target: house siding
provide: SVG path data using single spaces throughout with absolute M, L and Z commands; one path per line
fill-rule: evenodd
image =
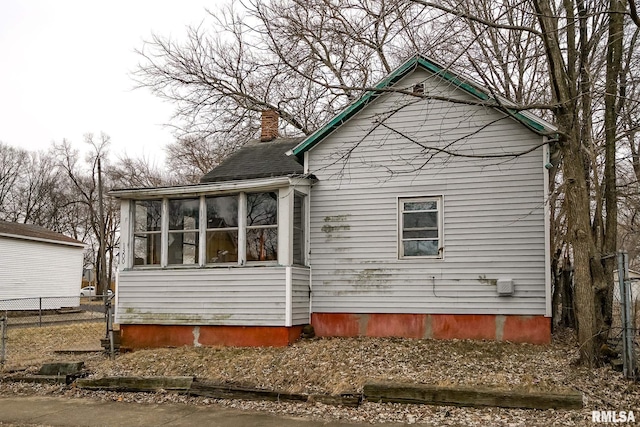
M 545 274 L 544 175 L 542 138 L 512 119 L 490 108 L 433 100 L 421 100 L 401 94 L 384 94 L 308 152 L 308 168 L 317 178 L 310 201 L 310 264 L 312 268 L 312 313 L 396 313 L 545 315 Z M 444 259 L 398 259 L 398 197 L 442 196 Z M 421 81 L 425 83 L 425 93 L 471 100 L 469 95 L 441 82 L 420 68 L 397 84 L 404 88 Z M 482 158 L 458 157 L 423 150 L 419 144 L 437 147 L 470 156 L 500 155 L 509 152 L 532 151 L 515 158 Z M 512 279 L 516 290 L 512 296 L 498 296 L 493 280 Z M 383 122 L 398 133 L 381 126 L 371 131 L 375 121 L 391 111 L 397 111 Z
M 285 326 L 285 267 L 278 266 L 246 267 L 227 268 L 124 270 L 119 272 L 118 295 L 116 322 L 124 324 L 257 326 Z
M 310 303 L 309 299 L 310 291 L 310 269 L 299 267 L 292 267 L 292 325 L 301 325 L 308 324 L 310 320 Z
M 66 306 L 79 306 L 79 294 L 82 282 L 83 248 L 51 243 L 32 241 L 18 238 L 0 237 L 0 300 L 17 299 L 13 301 L 0 301 L 0 310 L 13 310 L 56 309 Z M 41 307 L 39 298 L 43 298 Z

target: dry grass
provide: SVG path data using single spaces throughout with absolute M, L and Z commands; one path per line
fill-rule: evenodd
M 6 369 L 29 366 L 36 370 L 44 361 L 65 360 L 84 360 L 87 368 L 99 377 L 120 375 L 143 376 L 186 375 L 217 382 L 238 384 L 294 392 L 338 394 L 348 392 L 360 393 L 365 382 L 369 380 L 404 381 L 439 385 L 494 386 L 505 388 L 558 391 L 576 389 L 585 393 L 585 404 L 592 409 L 631 408 L 640 410 L 640 388 L 638 384 L 624 380 L 620 374 L 607 367 L 590 369 L 575 365 L 577 346 L 571 330 L 556 335 L 552 344 L 546 346 L 461 340 L 442 341 L 386 338 L 339 338 L 304 340 L 285 348 L 188 347 L 142 350 L 121 355 L 111 361 L 102 353 L 69 356 L 54 353 L 55 350 L 88 348 L 98 348 L 100 338 L 104 337 L 104 325 L 99 323 L 51 327 L 16 329 L 10 330 Z
M 45 362 L 64 360 L 69 360 L 69 354 L 57 354 L 56 350 L 87 350 L 100 348 L 100 340 L 105 334 L 105 325 L 101 322 L 74 323 L 72 324 L 40 327 L 8 328 L 5 370 L 9 370 L 27 368 L 31 370 L 36 369 Z M 86 354 L 81 356 L 83 359 L 87 358 L 95 360 L 98 364 L 105 359 L 101 354 Z
M 209 347 L 142 350 L 120 356 L 114 361 L 106 361 L 93 368 L 98 376 L 121 375 L 187 375 L 219 382 L 243 384 L 292 392 L 329 393 L 361 392 L 364 382 L 373 379 L 416 382 L 441 385 L 496 386 L 513 389 L 560 390 L 570 388 L 581 378 L 588 382 L 593 373 L 573 363 L 577 357 L 576 343 L 570 331 L 557 336 L 550 346 L 459 340 L 445 341 L 384 338 L 337 338 L 306 340 L 284 348 L 245 348 Z M 619 375 L 613 371 L 606 374 Z
M 332 421 L 338 420 L 365 423 L 425 423 L 429 425 L 574 426 L 591 426 L 591 410 L 633 410 L 640 414 L 640 388 L 638 383 L 628 381 L 608 367 L 589 369 L 575 365 L 577 346 L 571 330 L 555 335 L 553 343 L 548 346 L 459 340 L 445 341 L 380 338 L 340 338 L 305 340 L 284 348 L 267 348 L 191 347 L 145 350 L 121 355 L 112 361 L 102 353 L 75 355 L 58 354 L 54 351 L 97 347 L 105 332 L 103 323 L 80 324 L 39 328 L 9 329 L 6 371 L 21 366 L 35 371 L 43 362 L 81 360 L 96 377 L 122 375 L 150 376 L 163 375 L 188 375 L 207 380 L 297 392 L 334 394 L 346 392 L 361 393 L 364 382 L 377 379 L 445 385 L 494 386 L 505 388 L 559 391 L 569 388 L 584 392 L 585 409 L 566 411 L 543 411 L 495 408 L 479 408 L 433 407 L 426 405 L 381 404 L 366 402 L 358 408 L 341 408 L 328 405 L 238 401 L 221 401 L 164 393 L 139 393 L 93 392 L 70 387 L 0 381 L 0 394 L 21 395 L 57 395 L 139 403 L 185 403 L 197 405 L 216 405 Z

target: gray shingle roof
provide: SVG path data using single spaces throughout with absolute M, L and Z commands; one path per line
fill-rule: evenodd
M 219 165 L 202 177 L 200 182 L 204 183 L 261 178 L 295 175 L 302 175 L 304 171 L 303 165 L 299 163 L 297 157 L 284 154 L 300 143 L 304 138 L 282 138 L 267 142 L 250 143 L 227 158 Z
M 82 242 L 67 236 L 36 225 L 16 223 L 14 222 L 0 221 L 0 234 L 13 236 L 36 240 L 50 240 L 59 242 L 63 244 L 84 245 Z

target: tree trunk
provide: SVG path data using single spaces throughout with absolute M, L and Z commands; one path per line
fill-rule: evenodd
M 97 160 L 98 182 L 98 198 L 99 232 L 99 257 L 100 261 L 99 266 L 99 277 L 98 290 L 103 296 L 105 304 L 107 300 L 107 288 L 108 284 L 106 282 L 107 278 L 106 273 L 106 257 L 105 246 L 106 238 L 105 233 L 106 233 L 104 217 L 104 212 L 102 188 L 102 179 L 101 160 L 99 156 Z
M 575 311 L 573 283 L 573 268 L 569 259 L 566 259 L 562 271 L 561 279 L 562 293 L 561 297 L 562 303 L 562 312 L 561 324 L 565 327 L 572 328 L 576 328 L 575 315 Z
M 562 273 L 559 264 L 560 251 L 554 253 L 552 258 L 551 265 L 553 289 L 552 300 L 552 332 L 555 332 L 556 328 L 560 324 L 562 313 Z
M 622 69 L 623 53 L 623 39 L 625 2 L 621 0 L 610 0 L 610 6 L 607 51 L 604 129 L 605 127 L 605 167 L 604 171 L 606 216 L 604 246 L 603 250 L 606 255 L 604 265 L 603 282 L 596 282 L 596 302 L 597 314 L 600 318 L 604 329 L 608 330 L 612 322 L 613 272 L 616 261 L 618 222 L 617 211 L 616 156 L 618 105 L 619 82 Z
M 563 157 L 562 168 L 565 185 L 565 201 L 567 220 L 567 241 L 573 258 L 574 274 L 575 309 L 581 363 L 590 366 L 595 365 L 599 359 L 600 348 L 605 338 L 602 317 L 597 315 L 596 304 L 596 285 L 600 286 L 607 281 L 601 261 L 601 251 L 597 244 L 602 241 L 597 233 L 602 233 L 601 227 L 594 231 L 591 226 L 591 194 L 586 166 L 590 167 L 591 163 L 584 151 L 593 141 L 582 141 L 583 129 L 580 122 L 591 120 L 591 117 L 580 117 L 579 106 L 586 102 L 591 102 L 591 93 L 576 90 L 580 83 L 572 69 L 573 63 L 568 66 L 564 58 L 565 50 L 560 42 L 563 38 L 558 26 L 558 16 L 553 13 L 549 0 L 537 0 L 533 2 L 537 13 L 549 68 L 553 95 L 558 104 L 556 119 L 561 138 L 560 147 Z M 579 10 L 580 17 L 588 15 L 588 11 L 584 10 L 584 4 L 580 1 Z M 566 0 L 565 7 L 573 10 L 574 4 Z M 575 52 L 568 52 L 567 57 L 575 58 Z M 596 218 L 595 223 L 602 224 L 601 218 Z
M 563 167 L 566 186 L 566 202 L 572 208 L 567 210 L 568 232 L 567 239 L 572 249 L 574 264 L 574 286 L 576 315 L 581 362 L 589 366 L 595 365 L 599 357 L 599 342 L 600 332 L 595 314 L 595 296 L 592 278 L 592 262 L 595 247 L 591 233 L 590 200 L 584 177 L 584 170 L 579 141 L 573 141 L 565 145 Z

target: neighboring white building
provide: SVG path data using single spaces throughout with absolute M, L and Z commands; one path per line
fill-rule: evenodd
M 56 309 L 65 306 L 79 306 L 79 292 L 82 281 L 83 255 L 85 244 L 67 236 L 51 231 L 39 226 L 0 221 L 0 310 Z M 43 297 L 41 308 L 39 298 Z
M 410 59 L 313 134 L 299 141 L 276 138 L 277 116 L 263 113 L 263 142 L 246 146 L 203 177 L 200 184 L 192 186 L 118 190 L 111 193 L 121 199 L 121 249 L 116 320 L 121 326 L 123 346 L 135 347 L 166 345 L 284 345 L 298 337 L 303 324 L 311 322 L 319 336 L 397 336 L 423 338 L 476 338 L 544 343 L 550 341 L 550 296 L 549 224 L 546 206 L 549 160 L 546 141 L 556 133 L 551 125 L 529 114 L 508 109 L 507 100 L 495 101 L 489 92 L 423 56 Z

